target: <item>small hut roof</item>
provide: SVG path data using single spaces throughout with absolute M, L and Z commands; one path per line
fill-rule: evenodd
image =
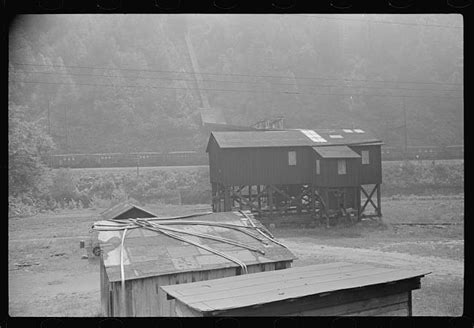
M 116 205 L 100 213 L 101 218 L 104 220 L 116 219 L 137 218 L 137 217 L 144 218 L 152 218 L 157 216 L 155 214 L 136 205 L 127 202 L 123 202 Z
M 126 280 L 194 271 L 203 271 L 226 268 L 239 267 L 236 263 L 188 243 L 174 239 L 158 232 L 138 228 L 127 231 L 124 243 L 124 275 Z M 183 235 L 183 237 L 207 246 L 236 258 L 248 265 L 270 263 L 295 260 L 295 256 L 286 248 L 270 241 L 265 245 L 259 241 L 247 235 L 236 230 L 212 226 L 196 225 L 173 225 L 172 227 L 177 229 L 208 234 L 234 240 L 249 246 L 264 250 L 265 254 L 258 253 L 241 247 L 190 235 Z M 120 265 L 121 257 L 121 243 L 123 231 L 99 231 L 98 236 L 104 265 L 109 281 L 121 281 Z M 243 226 L 250 226 L 248 219 L 236 212 L 221 212 L 203 215 L 196 218 L 186 218 L 187 221 L 191 220 L 208 221 L 235 224 Z M 264 226 L 257 220 L 252 218 L 252 222 L 265 231 Z M 96 224 L 104 224 L 110 221 L 101 221 Z
M 404 268 L 381 268 L 370 265 L 339 262 L 321 264 L 291 268 L 283 270 L 254 273 L 250 275 L 237 276 L 177 285 L 162 286 L 161 288 L 170 296 L 177 299 L 193 309 L 203 312 L 224 311 L 239 308 L 243 308 L 292 299 L 294 300 L 298 298 L 372 286 L 380 286 L 409 279 L 419 278 L 431 272 L 424 270 L 415 270 Z
M 341 145 L 339 146 L 315 147 L 313 147 L 313 150 L 317 153 L 323 158 L 360 158 L 361 156 L 357 153 L 349 148 L 348 146 Z

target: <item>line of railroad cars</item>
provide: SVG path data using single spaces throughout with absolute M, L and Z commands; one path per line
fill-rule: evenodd
M 114 153 L 92 154 L 70 154 L 52 155 L 48 160 L 50 167 L 55 168 L 67 167 L 68 168 L 89 168 L 112 167 L 133 167 L 138 166 L 142 167 L 151 166 L 175 166 L 208 165 L 208 161 L 207 154 L 194 151 L 177 151 L 175 152 L 152 152 L 130 153 Z
M 173 152 L 151 152 L 129 153 L 113 153 L 91 154 L 70 154 L 52 155 L 47 161 L 52 168 L 68 167 L 71 168 L 88 168 L 111 167 L 134 167 L 138 165 L 142 167 L 147 166 L 181 166 L 208 165 L 208 161 L 207 154 L 195 151 L 177 151 Z M 464 158 L 464 148 L 461 144 L 460 146 L 435 147 L 408 147 L 407 157 L 412 160 L 421 159 L 460 159 Z M 405 158 L 405 151 L 403 148 L 386 146 L 382 148 L 382 160 L 386 161 L 395 160 L 401 160 Z
M 438 159 L 438 160 L 445 159 L 464 159 L 464 146 L 460 145 L 458 146 L 434 147 L 413 146 L 409 146 L 407 150 L 407 154 L 405 155 L 405 149 L 398 147 L 390 147 L 388 146 L 382 147 L 382 161 L 401 160 L 405 159 L 405 156 L 410 160 L 414 160 L 418 159 L 421 160 L 425 159 L 429 160 Z

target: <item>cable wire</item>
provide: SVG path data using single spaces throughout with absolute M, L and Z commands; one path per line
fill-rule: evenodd
M 195 82 L 195 79 L 168 78 L 154 77 L 127 76 L 113 75 L 108 75 L 81 73 L 66 73 L 46 72 L 30 71 L 20 70 L 11 73 L 26 73 L 41 74 L 63 76 L 88 76 L 110 78 L 112 77 L 128 79 L 162 80 L 169 81 L 184 81 Z M 305 83 L 298 83 L 297 87 L 304 86 L 335 88 L 362 89 L 380 89 L 387 90 L 391 89 L 425 91 L 461 92 L 464 91 L 461 89 L 456 90 L 452 89 L 445 90 L 439 89 L 424 89 L 408 87 L 369 86 L 358 86 L 332 85 L 311 84 Z M 248 84 L 262 84 L 262 82 L 244 81 L 236 81 L 204 79 L 200 81 L 209 82 L 221 83 Z M 295 83 L 269 82 L 273 85 L 280 85 L 295 86 Z M 369 83 L 377 83 L 377 81 L 372 81 Z
M 265 90 L 261 91 L 226 89 L 202 88 L 203 89 L 191 88 L 167 87 L 148 86 L 130 85 L 97 84 L 87 83 L 62 83 L 39 81 L 27 81 L 9 80 L 10 83 L 44 84 L 51 85 L 60 85 L 83 86 L 105 87 L 122 88 L 160 89 L 179 90 L 198 90 L 222 92 L 251 93 L 262 94 L 262 93 L 279 94 L 293 94 L 313 96 L 353 96 L 380 97 L 409 98 L 424 98 L 428 97 L 437 98 L 455 98 L 459 100 L 460 96 L 450 96 L 428 95 L 394 95 L 372 94 L 350 93 L 309 93 L 303 92 L 281 91 L 269 91 Z
M 89 66 L 65 65 L 36 64 L 29 63 L 12 63 L 12 65 L 25 66 L 50 67 L 64 68 L 93 69 L 115 71 L 133 71 L 152 72 L 167 73 L 201 75 L 230 76 L 241 76 L 263 78 L 261 77 L 270 78 L 294 79 L 291 77 L 285 76 L 271 75 L 251 74 L 229 73 L 222 73 L 200 72 L 199 73 L 186 71 L 160 70 L 143 69 L 133 68 L 109 68 Z M 431 84 L 462 85 L 462 83 L 446 82 L 438 82 L 416 81 L 394 81 L 382 80 L 378 81 L 363 79 L 343 79 L 339 78 L 317 77 L 296 77 L 296 79 L 321 80 L 353 81 L 372 82 L 392 83 L 423 84 Z

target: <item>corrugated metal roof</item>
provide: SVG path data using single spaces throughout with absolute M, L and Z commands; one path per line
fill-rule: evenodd
M 123 202 L 116 205 L 104 211 L 100 215 L 102 219 L 107 220 L 114 219 L 124 214 L 129 211 L 134 210 L 135 213 L 139 212 L 141 218 L 150 218 L 157 217 L 157 215 L 136 205 L 127 202 Z
M 360 158 L 361 156 L 347 146 L 342 145 L 340 146 L 313 147 L 313 151 L 314 149 L 321 157 L 326 158 Z
M 233 131 L 211 132 L 220 148 L 238 148 L 261 147 L 280 147 L 303 146 L 318 146 L 323 144 L 326 146 L 343 144 L 348 145 L 365 144 L 380 143 L 381 141 L 369 133 L 365 132 L 361 133 L 345 132 L 349 129 L 316 129 L 312 130 L 293 130 L 271 131 Z M 359 130 L 357 129 L 351 131 Z
M 252 274 L 177 285 L 170 285 L 160 287 L 169 295 L 197 311 L 204 312 L 220 311 L 253 306 L 274 302 L 349 289 L 359 288 L 395 282 L 402 280 L 423 277 L 431 272 L 423 270 L 412 270 L 376 267 L 364 264 L 330 263 L 291 268 L 283 270 L 262 272 Z
M 124 271 L 126 280 L 185 272 L 210 270 L 233 267 L 239 267 L 236 263 L 192 245 L 172 238 L 162 234 L 144 229 L 134 229 L 128 231 L 124 243 Z M 287 249 L 277 244 L 270 242 L 266 245 L 245 234 L 234 230 L 211 226 L 195 225 L 172 225 L 173 228 L 194 232 L 206 233 L 238 241 L 252 247 L 264 250 L 265 255 L 236 246 L 194 236 L 184 235 L 186 238 L 220 251 L 237 258 L 247 265 L 262 263 L 269 263 L 292 260 L 296 257 Z M 122 231 L 99 231 L 98 236 L 103 256 L 105 268 L 110 281 L 117 281 L 121 280 L 120 269 L 120 256 Z M 246 219 L 233 212 L 222 212 L 199 216 L 195 219 L 201 221 L 210 221 L 236 224 L 244 226 L 250 225 Z M 251 219 L 258 226 L 263 227 L 257 219 Z

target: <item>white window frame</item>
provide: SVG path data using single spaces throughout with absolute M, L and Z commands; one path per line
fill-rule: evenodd
M 367 165 L 365 164 L 370 164 L 370 154 L 369 150 L 362 150 L 361 153 L 362 160 L 362 164 Z
M 347 170 L 346 161 L 345 159 L 340 159 L 338 160 L 337 161 L 338 171 L 338 175 L 343 175 L 347 174 Z
M 318 158 L 316 161 L 316 175 L 320 175 L 320 161 Z
M 296 166 L 297 164 L 297 158 L 296 151 L 288 151 L 288 165 L 291 166 Z

